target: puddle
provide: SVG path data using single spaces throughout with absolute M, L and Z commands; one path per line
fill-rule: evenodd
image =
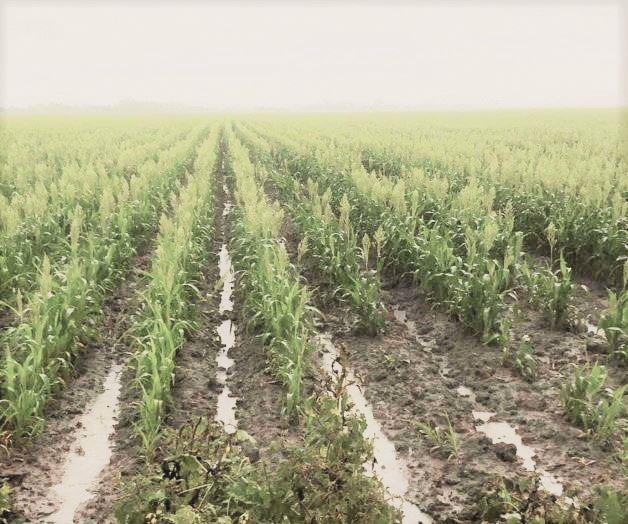
M 367 427 L 364 432 L 364 437 L 372 440 L 375 461 L 364 466 L 367 474 L 377 476 L 393 498 L 390 502 L 403 512 L 403 523 L 408 524 L 430 524 L 433 520 L 416 506 L 405 499 L 409 486 L 410 475 L 406 466 L 398 457 L 394 445 L 384 434 L 379 423 L 375 418 L 371 407 L 356 383 L 356 379 L 351 370 L 347 368 L 346 372 L 349 385 L 346 390 L 353 404 L 353 409 L 365 417 Z M 339 371 L 341 367 L 336 360 L 339 353 L 328 335 L 319 335 L 317 339 L 323 349 L 322 356 L 322 364 L 326 372 L 333 376 L 335 370 Z
M 221 392 L 217 400 L 217 409 L 215 417 L 216 421 L 222 423 L 227 433 L 234 433 L 237 429 L 237 421 L 235 413 L 237 398 L 232 396 L 229 388 L 227 385 L 228 371 L 233 365 L 235 361 L 228 356 L 228 351 L 234 346 L 235 338 L 234 327 L 231 320 L 227 319 L 222 322 L 217 330 L 222 346 L 216 358 L 217 365 L 216 382 L 222 387 Z
M 535 452 L 531 447 L 524 445 L 521 438 L 517 433 L 515 428 L 506 422 L 491 422 L 490 420 L 494 415 L 494 413 L 484 412 L 475 412 L 472 414 L 484 423 L 476 426 L 476 430 L 483 433 L 490 438 L 493 444 L 500 443 L 512 444 L 516 446 L 516 454 L 522 461 L 523 468 L 529 471 L 534 471 L 536 464 L 533 458 Z
M 533 458 L 536 453 L 533 448 L 525 445 L 513 426 L 505 422 L 491 422 L 490 419 L 496 414 L 491 412 L 473 411 L 472 414 L 475 419 L 483 422 L 476 426 L 476 430 L 483 433 L 491 440 L 493 444 L 502 443 L 515 445 L 517 457 L 522 460 L 522 467 L 528 471 L 536 471 L 536 463 Z M 550 494 L 560 497 L 563 492 L 563 485 L 553 476 L 544 470 L 539 469 L 540 481 L 541 487 Z
M 544 470 L 540 470 L 540 483 L 542 488 L 549 493 L 557 497 L 561 497 L 563 493 L 563 486 L 561 482 L 557 480 L 554 476 Z
M 91 490 L 95 487 L 100 473 L 109 462 L 112 454 L 112 444 L 109 438 L 113 433 L 119 406 L 119 396 L 121 388 L 121 379 L 122 364 L 113 364 L 103 384 L 104 391 L 98 395 L 89 409 L 81 416 L 77 435 L 63 469 L 64 473 L 60 483 L 52 487 L 53 497 L 60 500 L 61 504 L 58 510 L 46 518 L 46 522 L 65 524 L 73 521 L 74 515 L 79 506 L 89 500 L 92 495 Z
M 220 277 L 223 282 L 223 287 L 219 307 L 219 313 L 222 313 L 233 310 L 233 303 L 232 296 L 234 284 L 234 274 L 229 253 L 226 244 L 223 244 L 219 254 L 219 269 Z
M 234 433 L 237 429 L 236 407 L 237 398 L 232 396 L 227 383 L 228 379 L 228 371 L 234 364 L 234 360 L 229 357 L 229 350 L 235 346 L 235 325 L 231 319 L 224 319 L 216 330 L 222 346 L 216 357 L 217 368 L 216 375 L 216 382 L 222 388 L 218 397 L 215 421 L 221 423 L 227 433 Z M 219 307 L 220 314 L 233 311 L 234 302 L 232 298 L 234 286 L 234 273 L 227 245 L 223 243 L 219 255 L 219 272 L 223 285 Z M 230 213 L 232 206 L 231 202 L 226 202 L 222 213 L 223 217 Z M 227 194 L 228 189 L 223 184 L 223 188 Z

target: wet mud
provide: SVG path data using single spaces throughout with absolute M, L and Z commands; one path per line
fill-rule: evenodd
M 515 337 L 526 334 L 533 339 L 541 364 L 537 381 L 529 384 L 513 370 L 502 365 L 500 348 L 483 346 L 475 337 L 465 333 L 459 324 L 431 308 L 411 286 L 400 285 L 385 292 L 384 297 L 391 317 L 387 333 L 374 338 L 352 334 L 343 315 L 333 311 L 324 311 L 336 345 L 341 344 L 348 354 L 350 364 L 364 385 L 364 395 L 373 407 L 373 414 L 408 466 L 411 475 L 409 498 L 437 521 L 475 522 L 479 517 L 478 504 L 497 479 L 539 478 L 539 487 L 555 499 L 571 501 L 573 497 L 586 500 L 596 485 L 609 485 L 621 491 L 624 478 L 614 450 L 589 437 L 565 419 L 558 392 L 573 363 L 586 361 L 587 336 L 562 331 L 548 331 L 541 318 L 529 319 L 513 327 Z M 419 430 L 418 422 L 431 423 L 446 432 L 449 417 L 459 443 L 459 453 L 454 456 L 430 442 Z

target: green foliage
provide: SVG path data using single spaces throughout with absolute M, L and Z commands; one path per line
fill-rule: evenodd
M 330 207 L 330 191 L 319 196 L 318 185 L 308 179 L 307 196 L 292 195 L 293 208 L 295 212 L 296 223 L 307 245 L 308 259 L 313 260 L 317 269 L 329 278 L 329 285 L 341 299 L 349 303 L 359 315 L 359 328 L 371 335 L 375 335 L 382 330 L 385 324 L 384 309 L 380 296 L 380 283 L 377 269 L 369 267 L 371 255 L 373 250 L 372 241 L 368 235 L 363 235 L 361 244 L 350 219 L 351 206 L 346 196 L 342 199 L 340 216 L 336 217 Z
M 617 420 L 623 416 L 625 412 L 624 395 L 628 386 L 619 387 L 615 391 L 605 390 L 604 387 L 607 377 L 606 367 L 596 364 L 592 366 L 587 365 L 580 367 L 576 367 L 573 375 L 563 386 L 561 392 L 561 399 L 567 417 L 574 423 L 602 438 L 609 438 L 615 433 Z
M 5 483 L 0 483 L 0 523 L 8 523 L 12 513 L 11 508 L 11 495 L 9 486 Z
M 93 338 L 93 327 L 97 319 L 102 298 L 120 276 L 144 236 L 154 226 L 164 202 L 193 153 L 199 134 L 194 132 L 186 139 L 174 144 L 161 153 L 157 163 L 152 159 L 143 161 L 135 174 L 128 179 L 122 173 L 110 179 L 106 175 L 102 194 L 94 201 L 81 199 L 74 205 L 64 202 L 71 209 L 65 211 L 66 226 L 56 242 L 61 252 L 52 251 L 53 258 L 43 254 L 33 290 L 27 294 L 17 291 L 13 308 L 16 322 L 2 336 L 4 358 L 0 368 L 1 384 L 0 425 L 21 434 L 37 432 L 43 425 L 43 409 L 52 392 L 71 371 L 72 363 L 87 339 Z M 97 182 L 88 176 L 90 182 L 98 188 Z
M 310 364 L 312 325 L 309 291 L 300 283 L 297 271 L 290 262 L 285 246 L 279 239 L 279 233 L 283 220 L 283 213 L 277 203 L 270 204 L 263 191 L 263 182 L 258 179 L 266 175 L 262 172 L 256 174 L 247 152 L 228 129 L 229 163 L 235 186 L 235 195 L 238 207 L 233 215 L 235 220 L 232 250 L 234 264 L 239 271 L 245 308 L 249 315 L 250 322 L 258 331 L 269 350 L 270 360 L 274 372 L 287 387 L 285 408 L 289 417 L 296 421 L 302 402 L 302 378 Z
M 571 314 L 571 295 L 573 286 L 573 282 L 571 276 L 571 270 L 567 265 L 561 253 L 560 262 L 560 269 L 554 272 L 549 268 L 542 268 L 532 273 L 526 266 L 523 270 L 524 280 L 531 296 L 531 300 L 545 311 L 552 327 L 560 327 L 565 325 Z
M 431 443 L 434 448 L 443 451 L 449 458 L 458 457 L 460 450 L 460 446 L 458 437 L 454 429 L 448 414 L 444 414 L 448 425 L 444 430 L 437 425 L 426 422 L 416 422 L 415 424 L 421 435 Z
M 170 391 L 175 373 L 175 361 L 177 352 L 183 343 L 193 314 L 190 303 L 198 292 L 194 286 L 202 265 L 207 258 L 207 240 L 210 236 L 213 213 L 212 183 L 216 157 L 218 131 L 217 126 L 204 143 L 200 146 L 193 174 L 189 174 L 185 185 L 180 190 L 178 196 L 172 198 L 172 216 L 162 215 L 151 267 L 146 276 L 147 284 L 140 298 L 141 309 L 137 322 L 132 329 L 135 339 L 136 352 L 133 358 L 136 371 L 137 386 L 141 393 L 141 400 L 139 404 L 139 419 L 136 428 L 147 454 L 153 453 L 159 440 L 161 419 L 170 398 Z
M 539 363 L 534 354 L 534 346 L 532 345 L 530 337 L 526 335 L 522 339 L 517 350 L 512 353 L 505 345 L 503 352 L 503 358 L 504 362 L 508 362 L 527 380 L 531 382 L 536 379 Z
M 330 395 L 318 402 L 309 401 L 305 409 L 305 433 L 302 441 L 273 452 L 252 464 L 245 451 L 256 446 L 252 438 L 242 431 L 227 435 L 219 425 L 203 419 L 183 427 L 177 434 L 166 432 L 163 447 L 169 451 L 158 470 L 152 468 L 148 474 L 136 477 L 127 483 L 124 496 L 114 512 L 120 523 L 142 523 L 151 519 L 155 522 L 283 522 L 361 522 L 384 523 L 400 521 L 399 514 L 385 502 L 379 482 L 363 475 L 363 464 L 372 458 L 370 445 L 363 439 L 364 420 L 346 415 L 339 407 L 345 404 Z
M 619 493 L 607 487 L 603 487 L 599 489 L 599 498 L 594 502 L 594 507 L 598 517 L 607 524 L 623 524 L 628 521 L 628 495 L 625 493 Z
M 609 351 L 614 355 L 624 361 L 628 361 L 628 288 L 619 293 L 615 293 L 609 290 L 609 309 L 600 317 L 599 326 L 604 332 L 609 346 Z

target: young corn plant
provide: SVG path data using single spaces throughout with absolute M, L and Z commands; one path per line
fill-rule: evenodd
M 622 292 L 616 293 L 609 290 L 609 309 L 600 317 L 599 326 L 604 332 L 608 343 L 610 353 L 624 362 L 628 362 L 628 289 L 624 289 Z
M 331 194 L 329 190 L 322 195 L 318 195 L 318 186 L 309 179 L 308 184 L 308 196 L 295 202 L 296 212 L 296 223 L 303 237 L 308 239 L 308 251 L 317 268 L 328 277 L 330 287 L 335 288 L 335 294 L 351 305 L 358 315 L 358 328 L 371 335 L 375 335 L 383 329 L 385 323 L 384 316 L 384 308 L 380 298 L 380 285 L 377 268 L 370 268 L 370 259 L 372 251 L 372 242 L 368 235 L 363 235 L 361 245 L 350 221 L 350 205 L 346 197 L 342 200 L 340 217 L 336 218 L 330 205 Z
M 0 416 L 3 424 L 14 430 L 16 434 L 37 432 L 43 425 L 42 413 L 45 403 L 53 388 L 60 380 L 62 374 L 69 371 L 74 356 L 80 349 L 80 339 L 88 334 L 90 325 L 86 321 L 95 308 L 93 283 L 87 279 L 86 265 L 78 254 L 78 238 L 81 226 L 81 212 L 77 211 L 72 223 L 70 260 L 64 272 L 54 275 L 48 258 L 44 257 L 40 274 L 38 292 L 32 295 L 26 307 L 19 312 L 24 321 L 8 330 L 5 341 L 2 391 L 3 397 L 0 406 Z
M 544 310 L 552 328 L 557 328 L 565 325 L 572 314 L 571 295 L 573 287 L 572 272 L 561 254 L 559 268 L 556 272 L 545 268 L 533 272 L 525 265 L 521 271 L 533 303 Z
M 250 323 L 257 329 L 268 348 L 270 362 L 274 372 L 286 386 L 285 412 L 291 420 L 297 421 L 303 404 L 302 379 L 310 364 L 313 309 L 310 305 L 310 297 L 306 288 L 302 285 L 297 271 L 291 263 L 284 244 L 278 240 L 283 221 L 283 212 L 277 203 L 270 204 L 262 189 L 266 172 L 255 169 L 246 150 L 231 131 L 227 130 L 230 170 L 233 174 L 237 207 L 233 215 L 235 224 L 232 245 L 233 261 L 239 271 L 245 310 L 249 312 Z
M 24 300 L 21 293 L 16 294 L 16 317 L 19 322 L 8 330 L 4 339 L 4 362 L 0 371 L 2 379 L 2 400 L 0 404 L 0 425 L 19 434 L 37 432 L 43 425 L 43 408 L 54 388 L 62 382 L 71 369 L 73 360 L 82 347 L 83 340 L 92 336 L 93 325 L 99 311 L 98 307 L 113 278 L 118 275 L 141 238 L 138 233 L 149 229 L 157 214 L 162 191 L 169 191 L 179 174 L 178 163 L 184 165 L 194 139 L 175 145 L 159 163 L 150 162 L 142 166 L 141 173 L 131 178 L 130 182 L 120 180 L 115 205 L 112 194 L 104 194 L 99 208 L 104 214 L 95 219 L 97 225 L 93 227 L 84 208 L 77 204 L 68 215 L 69 219 L 67 240 L 57 242 L 65 252 L 54 265 L 45 254 L 42 260 L 35 290 Z
M 444 414 L 448 425 L 445 429 L 441 429 L 438 425 L 427 422 L 423 422 L 419 421 L 415 423 L 416 427 L 419 432 L 426 440 L 430 442 L 434 449 L 438 449 L 447 455 L 450 459 L 453 457 L 458 457 L 460 450 L 460 445 L 458 436 L 454 429 L 448 414 Z
M 613 391 L 604 389 L 607 376 L 606 368 L 596 363 L 592 366 L 587 365 L 576 368 L 573 375 L 563 386 L 561 392 L 561 398 L 568 420 L 601 438 L 611 438 L 615 432 L 618 419 L 625 417 L 624 395 L 628 386 L 622 386 Z
M 148 283 L 140 298 L 141 310 L 134 328 L 136 352 L 134 359 L 137 386 L 141 393 L 139 408 L 139 420 L 135 426 L 148 456 L 153 454 L 161 436 L 160 428 L 164 411 L 170 400 L 170 391 L 175 378 L 176 356 L 185 339 L 186 333 L 192 330 L 193 298 L 199 294 L 194 284 L 207 257 L 207 239 L 211 237 L 213 211 L 212 174 L 215 166 L 218 131 L 216 126 L 205 142 L 200 146 L 193 173 L 188 175 L 186 183 L 172 199 L 172 217 L 162 215 L 151 268 L 147 275 Z
M 539 363 L 534 354 L 535 352 L 530 337 L 526 335 L 522 339 L 519 346 L 516 351 L 512 352 L 505 345 L 503 352 L 503 361 L 511 364 L 521 375 L 525 379 L 530 382 L 532 382 L 536 379 L 539 366 Z

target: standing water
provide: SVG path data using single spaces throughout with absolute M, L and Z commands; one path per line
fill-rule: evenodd
M 476 426 L 476 430 L 485 434 L 494 444 L 499 443 L 513 444 L 516 448 L 516 454 L 522 461 L 522 467 L 528 471 L 534 471 L 537 469 L 534 457 L 536 453 L 534 449 L 525 445 L 513 426 L 505 422 L 491 422 L 490 419 L 496 414 L 491 412 L 472 411 L 474 419 L 478 420 L 482 423 Z M 542 469 L 538 469 L 539 479 L 541 488 L 554 496 L 559 497 L 563 494 L 563 485 L 554 476 Z
M 121 386 L 120 380 L 122 365 L 113 363 L 104 383 L 104 390 L 96 399 L 91 407 L 80 419 L 78 434 L 63 468 L 63 476 L 59 484 L 52 487 L 53 493 L 61 502 L 59 509 L 47 518 L 47 522 L 66 524 L 72 522 L 76 511 L 82 503 L 86 502 L 92 495 L 91 491 L 95 486 L 99 475 L 105 466 L 109 463 L 112 452 L 110 437 L 113 432 L 119 405 L 119 397 Z
M 215 420 L 223 425 L 227 433 L 234 433 L 237 429 L 237 421 L 235 413 L 237 398 L 232 396 L 227 383 L 229 368 L 233 366 L 234 362 L 228 355 L 229 350 L 233 348 L 235 343 L 235 326 L 230 318 L 222 321 L 217 330 L 222 347 L 216 358 L 217 365 L 216 380 L 222 389 L 218 398 Z M 219 256 L 219 272 L 223 285 L 219 307 L 220 314 L 233 311 L 233 301 L 232 297 L 234 285 L 234 273 L 229 253 L 226 244 L 222 244 Z M 223 218 L 230 212 L 231 204 L 227 202 L 223 210 Z M 226 187 L 222 187 L 226 194 Z
M 420 510 L 417 506 L 406 500 L 409 484 L 410 475 L 406 466 L 398 457 L 393 443 L 384 434 L 379 423 L 374 416 L 372 408 L 364 396 L 356 382 L 355 376 L 350 369 L 346 369 L 347 386 L 346 391 L 353 404 L 353 410 L 365 418 L 366 426 L 364 433 L 365 438 L 372 440 L 373 446 L 374 461 L 364 465 L 366 473 L 377 477 L 393 497 L 392 504 L 403 512 L 403 524 L 428 524 L 432 522 L 431 518 Z M 338 351 L 331 340 L 329 335 L 319 335 L 318 340 L 323 349 L 322 358 L 323 367 L 330 376 L 334 376 L 336 371 L 340 371 L 341 366 L 338 361 Z

